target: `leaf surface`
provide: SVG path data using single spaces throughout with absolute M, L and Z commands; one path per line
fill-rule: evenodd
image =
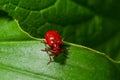
M 16 79 L 25 80 L 69 80 L 73 79 L 78 80 L 118 80 L 120 79 L 119 74 L 120 74 L 119 69 L 119 62 L 114 61 L 106 55 L 105 54 L 80 45 L 78 45 L 66 42 L 63 44 L 66 44 L 65 48 L 68 48 L 66 57 L 63 56 L 64 53 L 52 59 L 56 60 L 48 65 L 47 64 L 48 60 L 49 62 L 49 57 L 47 53 L 41 50 L 45 48 L 45 45 L 38 40 L 36 40 L 32 38 L 27 34 L 20 29 L 19 26 L 16 21 L 8 18 L 1 18 L 0 20 L 1 24 L 0 28 L 2 36 L 1 34 L 0 37 L 4 36 L 2 37 L 4 38 L 0 38 L 0 78 L 3 80 L 18 80 Z

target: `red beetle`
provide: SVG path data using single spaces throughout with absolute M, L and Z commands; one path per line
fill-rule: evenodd
M 43 51 L 49 51 L 50 52 L 49 56 L 50 58 L 50 62 L 49 60 L 48 65 L 52 60 L 51 56 L 57 56 L 64 51 L 61 49 L 62 44 L 63 46 L 63 41 L 61 39 L 60 35 L 57 31 L 53 30 L 51 30 L 47 32 L 46 31 L 44 43 L 48 45 L 50 47 L 46 47 Z

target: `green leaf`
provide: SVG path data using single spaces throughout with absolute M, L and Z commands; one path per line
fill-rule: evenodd
M 71 0 L 73 1 L 80 5 L 82 5 L 88 8 L 93 11 L 99 15 L 103 15 L 102 16 L 111 18 L 115 19 L 119 19 L 120 21 L 119 13 L 120 15 L 120 9 L 119 11 L 120 5 L 119 6 L 120 2 L 119 0 L 110 1 L 112 0 L 89 0 L 91 1 L 87 0 Z
M 102 55 L 90 50 L 80 46 L 77 47 L 77 46 L 70 45 L 70 49 L 68 52 L 68 58 L 65 64 L 64 65 L 58 64 L 60 63 L 53 62 L 48 65 L 47 64 L 48 60 L 49 62 L 49 58 L 48 56 L 45 52 L 41 52 L 41 49 L 44 49 L 44 45 L 37 41 L 25 41 L 27 42 L 21 41 L 23 42 L 2 42 L 0 43 L 1 47 L 0 60 L 0 65 L 1 73 L 0 71 L 1 79 L 6 79 L 13 80 L 20 79 L 25 80 L 30 78 L 34 80 L 37 80 L 33 78 L 42 79 L 51 79 L 64 80 L 62 79 L 69 80 L 74 79 L 78 80 L 82 79 L 83 80 L 118 80 L 120 79 L 119 74 L 119 72 L 112 62 L 106 58 Z M 4 77 L 6 76 L 6 73 L 8 77 Z
M 3 80 L 49 80 L 120 80 L 119 73 L 120 75 L 119 65 L 120 67 L 120 62 L 115 61 L 113 60 L 103 53 L 99 52 L 89 48 L 83 46 L 70 43 L 66 42 L 64 44 L 64 49 L 66 49 L 68 48 L 65 53 L 61 54 L 57 57 L 52 58 L 56 61 L 50 63 L 48 66 L 47 63 L 49 61 L 49 57 L 47 53 L 41 50 L 45 48 L 45 45 L 39 41 L 43 39 L 37 40 L 39 39 L 32 38 L 27 34 L 23 31 L 21 30 L 16 20 L 11 19 L 9 16 L 4 16 L 4 18 L 2 14 L 2 17 L 0 17 L 0 63 L 0 79 Z M 63 54 L 66 54 L 67 57 L 63 56 Z
M 120 13 L 120 9 L 119 11 L 120 6 L 120 2 L 117 0 L 112 1 L 110 0 L 48 0 L 22 0 L 1 0 L 0 3 L 0 9 L 5 11 L 6 12 L 11 16 L 16 19 L 24 31 L 35 37 L 42 38 L 44 37 L 45 32 L 51 29 L 53 29 L 59 31 L 61 34 L 64 40 L 70 42 L 83 45 L 97 50 L 105 53 L 111 57 L 112 58 L 118 60 L 120 60 L 120 58 L 118 57 L 120 54 L 120 29 L 119 31 L 120 23 L 119 25 L 120 19 L 119 15 Z
M 12 16 L 19 21 L 20 24 L 22 28 L 23 29 L 33 36 L 38 37 L 43 37 L 43 33 L 42 35 L 41 30 L 44 34 L 47 30 L 51 29 L 55 29 L 62 32 L 64 28 L 64 27 L 75 24 L 82 23 L 84 21 L 88 20 L 93 17 L 93 13 L 89 10 L 82 6 L 80 6 L 76 4 L 70 0 L 63 0 L 65 1 L 57 0 L 52 0 L 48 1 L 42 0 L 25 0 L 27 1 L 20 0 L 22 1 L 16 0 L 17 1 L 11 0 L 6 1 L 8 2 L 4 1 L 0 2 L 1 6 L 1 9 L 7 12 L 8 12 L 8 14 Z M 59 29 L 60 27 L 61 29 L 61 30 Z M 62 27 L 63 25 L 63 29 Z M 70 28 L 69 26 L 68 28 Z
M 119 31 L 120 23 L 119 25 L 120 20 L 119 13 L 120 15 L 119 5 L 119 1 L 117 0 L 112 1 L 108 0 L 90 0 L 92 1 L 86 0 L 49 0 L 51 1 L 41 0 L 1 0 L 0 3 L 0 72 L 0 78 L 3 80 L 14 80 L 18 79 L 25 80 L 33 79 L 31 80 L 50 79 L 57 79 L 61 80 L 62 79 L 69 80 L 74 79 L 79 80 L 77 79 L 86 80 L 120 80 L 119 73 L 120 75 L 120 29 Z M 68 54 L 66 58 L 62 54 L 59 56 L 54 58 L 55 62 L 51 63 L 52 64 L 47 65 L 48 60 L 49 62 L 49 57 L 46 52 L 40 51 L 46 47 L 37 39 L 33 38 L 28 34 L 39 38 L 43 37 L 46 31 L 51 30 L 49 29 L 54 29 L 60 32 L 65 41 L 71 42 L 84 45 L 95 49 L 105 53 L 105 54 L 85 47 L 69 43 L 65 43 L 64 48 L 69 48 L 66 53 Z M 118 61 L 115 61 L 110 58 L 112 58 Z M 11 16 L 5 16 L 9 14 Z M 21 30 L 20 25 L 22 28 Z
M 0 41 L 22 41 L 31 40 L 30 36 L 29 38 L 28 35 L 25 34 L 20 31 L 22 31 L 18 25 L 17 21 L 12 19 L 10 16 L 6 17 L 7 13 L 6 13 L 2 11 L 0 13 Z

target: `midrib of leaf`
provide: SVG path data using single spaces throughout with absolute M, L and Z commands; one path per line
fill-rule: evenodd
M 102 52 L 100 52 L 94 49 L 86 47 L 86 46 L 79 45 L 67 42 L 64 42 L 67 44 L 78 47 L 90 50 L 91 51 L 97 53 L 95 54 L 99 54 L 105 57 L 109 60 L 114 63 L 120 63 L 120 61 L 117 61 L 113 59 L 104 53 Z
M 81 48 L 86 49 L 95 53 L 98 54 L 102 55 L 102 56 L 107 58 L 109 60 L 114 63 L 120 63 L 120 61 L 115 60 L 110 57 L 104 53 L 91 48 L 85 46 L 72 43 L 64 41 L 64 43 L 68 45 L 77 47 Z M 41 39 L 33 37 L 24 31 L 23 32 L 29 36 L 29 37 L 33 39 L 34 40 L 28 41 L 9 41 L 11 42 L 7 41 L 1 41 L 0 44 L 2 43 L 2 44 L 15 43 L 13 44 L 24 43 L 28 42 L 39 41 L 40 42 L 44 40 L 45 39 Z

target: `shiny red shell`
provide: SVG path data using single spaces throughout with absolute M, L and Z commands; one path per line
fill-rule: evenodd
M 60 35 L 57 31 L 53 30 L 49 30 L 51 31 L 46 32 L 45 39 L 46 45 L 47 43 L 50 47 L 54 47 L 52 46 L 56 47 L 54 46 L 56 44 L 58 46 L 62 45 L 63 43 L 61 39 Z
M 64 51 L 61 49 L 61 47 L 63 43 L 61 39 L 60 35 L 57 31 L 53 30 L 49 30 L 51 31 L 46 32 L 45 37 L 45 39 L 44 43 L 48 45 L 50 47 L 45 48 L 45 51 L 49 51 L 51 53 L 48 55 L 53 56 L 57 56 L 62 52 Z

